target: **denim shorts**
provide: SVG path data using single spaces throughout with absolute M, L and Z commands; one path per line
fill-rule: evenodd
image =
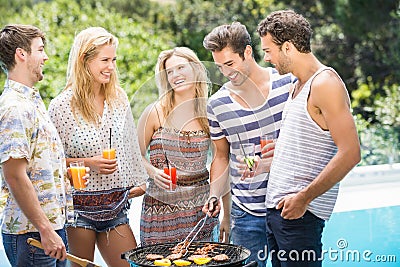
M 74 227 L 74 228 L 78 227 L 92 230 L 98 232 L 107 232 L 115 228 L 120 225 L 129 224 L 128 211 L 127 209 L 123 209 L 114 219 L 104 221 L 100 221 L 92 220 L 83 216 L 77 215 L 75 219 L 74 223 L 71 223 L 67 224 L 67 227 Z
M 67 266 L 67 260 L 61 261 L 52 258 L 45 254 L 43 249 L 40 249 L 28 244 L 27 241 L 28 238 L 33 238 L 40 241 L 40 236 L 39 232 L 31 232 L 24 234 L 2 234 L 4 249 L 11 266 L 38 267 L 36 266 L 47 267 L 63 267 Z M 56 230 L 56 232 L 62 239 L 68 252 L 68 246 L 65 228 L 60 230 Z

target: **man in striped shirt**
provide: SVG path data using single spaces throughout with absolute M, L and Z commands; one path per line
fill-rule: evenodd
M 265 54 L 264 60 L 275 65 L 280 74 L 293 73 L 298 79 L 295 87 L 288 100 L 283 113 L 280 135 L 275 148 L 266 198 L 268 243 L 271 254 L 273 267 L 321 266 L 323 253 L 321 239 L 324 226 L 332 213 L 338 193 L 338 183 L 360 160 L 360 145 L 350 106 L 350 100 L 345 86 L 338 74 L 331 68 L 323 65 L 312 53 L 310 43 L 312 32 L 310 25 L 304 17 L 290 10 L 273 12 L 261 22 L 257 30 L 261 38 L 261 46 Z
M 234 244 L 249 248 L 251 252 L 250 260 L 256 260 L 260 266 L 266 266 L 266 228 L 265 217 L 266 213 L 265 198 L 267 188 L 268 174 L 264 173 L 256 176 L 244 177 L 242 173 L 238 171 L 238 156 L 242 154 L 240 143 L 254 143 L 256 155 L 261 155 L 260 136 L 267 133 L 279 133 L 282 111 L 294 80 L 292 75 L 281 76 L 274 68 L 265 68 L 258 65 L 254 59 L 250 36 L 245 26 L 238 22 L 228 25 L 218 26 L 207 35 L 203 42 L 204 47 L 211 52 L 215 63 L 223 75 L 229 79 L 209 100 L 207 108 L 211 139 L 213 140 L 214 154 L 210 172 L 211 186 L 211 196 L 224 197 L 224 216 L 221 223 L 221 236 L 226 240 L 230 230 L 229 223 L 232 215 L 232 228 L 231 237 Z M 261 160 L 260 164 L 267 168 L 270 164 L 271 157 Z M 232 207 L 230 210 L 230 196 L 229 191 L 231 192 L 232 202 Z M 228 182 L 230 180 L 230 186 L 224 187 Z M 207 211 L 207 203 L 204 210 Z

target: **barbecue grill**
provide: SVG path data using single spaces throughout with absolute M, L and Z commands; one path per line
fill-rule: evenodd
M 208 256 L 212 257 L 219 254 L 224 254 L 228 255 L 229 259 L 223 262 L 217 262 L 213 260 L 208 263 L 200 266 L 215 266 L 221 267 L 225 266 L 238 267 L 244 267 L 257 266 L 257 262 L 253 262 L 246 264 L 246 261 L 250 255 L 250 250 L 244 247 L 236 245 L 216 242 L 193 241 L 188 248 L 188 253 L 181 259 L 188 260 L 189 256 L 193 255 L 197 248 L 201 248 L 210 244 L 215 244 L 215 248 L 209 251 Z M 146 255 L 151 254 L 158 254 L 166 257 L 171 254 L 172 254 L 171 249 L 179 243 L 177 241 L 172 243 L 156 244 L 146 246 L 138 247 L 122 254 L 121 257 L 129 262 L 131 267 L 140 266 L 147 267 L 151 267 L 155 266 L 152 261 L 146 259 Z M 189 266 L 200 267 L 194 263 Z M 170 265 L 174 267 L 174 264 Z

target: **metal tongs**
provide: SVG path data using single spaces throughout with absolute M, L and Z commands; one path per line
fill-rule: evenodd
M 186 255 L 188 253 L 188 249 L 192 242 L 193 242 L 204 226 L 206 221 L 209 217 L 208 212 L 205 217 L 200 220 L 183 241 L 182 241 L 176 245 L 177 249 L 180 246 L 178 254 L 182 254 L 182 257 Z M 213 196 L 209 198 L 208 203 L 209 211 L 211 214 L 214 210 L 219 199 L 215 196 Z M 190 237 L 193 235 L 192 239 Z

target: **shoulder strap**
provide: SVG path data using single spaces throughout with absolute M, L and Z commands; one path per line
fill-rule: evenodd
M 322 67 L 315 72 L 309 79 L 306 83 L 305 88 L 305 90 L 304 91 L 307 96 L 310 94 L 311 89 L 311 85 L 316 76 L 317 76 L 322 72 L 326 70 L 331 70 L 331 68 L 326 66 L 324 66 Z
M 162 127 L 161 120 L 160 119 L 158 110 L 156 105 L 154 106 L 156 111 L 159 123 L 159 127 Z

